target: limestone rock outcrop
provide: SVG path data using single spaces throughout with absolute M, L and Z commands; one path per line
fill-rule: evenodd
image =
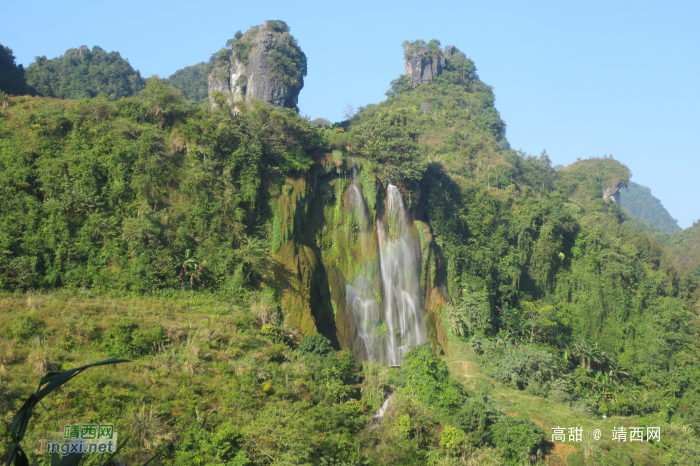
M 282 21 L 265 21 L 262 25 L 253 27 L 244 34 L 237 34 L 237 38 L 228 42 L 227 47 L 215 55 L 216 62 L 208 78 L 208 91 L 211 104 L 215 107 L 217 98 L 223 97 L 230 106 L 239 101 L 261 100 L 278 107 L 296 108 L 299 93 L 303 87 L 303 79 L 306 74 L 306 57 L 289 31 L 289 27 Z
M 410 77 L 412 82 L 413 87 L 420 85 L 429 83 L 433 78 L 441 73 L 445 65 L 445 58 L 442 52 L 438 48 L 438 53 L 431 53 L 423 46 L 414 44 L 409 44 L 404 46 L 404 65 L 406 72 Z
M 404 42 L 404 65 L 406 74 L 410 77 L 413 87 L 431 82 L 433 78 L 440 75 L 445 68 L 447 60 L 459 54 L 464 58 L 464 54 L 455 47 L 450 45 L 445 47 L 444 52 L 439 46 L 439 42 L 433 40 L 427 44 L 423 41 L 419 40 L 411 43 L 409 42 Z
M 603 199 L 608 200 L 616 204 L 620 204 L 620 192 L 624 185 L 623 183 L 614 183 L 607 187 L 603 189 Z

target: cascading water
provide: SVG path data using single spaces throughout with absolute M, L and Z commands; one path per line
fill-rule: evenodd
M 420 284 L 420 247 L 418 239 L 412 234 L 401 192 L 396 186 L 389 184 L 387 190 L 387 206 L 385 219 L 377 221 L 381 271 L 384 300 L 384 322 L 387 328 L 386 341 L 387 359 L 390 364 L 399 364 L 403 355 L 411 347 L 425 341 L 424 316 Z
M 379 276 L 356 275 L 351 284 L 346 284 L 346 305 L 351 310 L 357 329 L 357 337 L 363 347 L 361 352 L 365 359 L 391 365 L 399 364 L 404 354 L 412 347 L 426 340 L 422 299 L 420 284 L 420 246 L 418 237 L 407 214 L 401 193 L 396 186 L 389 184 L 387 188 L 385 215 L 376 222 L 376 231 L 379 254 Z M 368 242 L 368 210 L 357 179 L 355 166 L 353 158 L 352 179 L 348 195 L 349 207 L 354 211 L 362 233 L 360 245 L 364 258 Z M 357 267 L 368 272 L 373 267 Z

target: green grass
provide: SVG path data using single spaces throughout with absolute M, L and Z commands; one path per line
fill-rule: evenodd
M 71 368 L 97 361 L 111 355 L 101 347 L 105 332 L 124 318 L 131 318 L 142 330 L 162 325 L 167 339 L 147 355 L 118 366 L 93 368 L 71 382 L 45 402 L 51 416 L 43 410 L 35 411 L 24 443 L 27 451 L 33 451 L 39 433 L 61 431 L 65 424 L 95 422 L 114 423 L 121 439 L 133 436 L 121 459 L 128 462 L 147 459 L 157 447 L 178 437 L 191 425 L 202 427 L 213 422 L 213 417 L 237 417 L 240 406 L 223 402 L 232 389 L 231 377 L 245 373 L 279 355 L 274 341 L 258 334 L 252 315 L 216 298 L 191 299 L 185 294 L 178 298 L 140 298 L 78 297 L 59 293 L 47 294 L 0 294 L 0 334 L 3 340 L 0 351 L 4 364 L 0 376 L 0 409 L 3 421 L 8 423 L 23 400 L 33 391 L 45 371 Z M 30 315 L 40 323 L 38 331 L 23 340 L 6 337 L 20 315 Z M 7 446 L 3 441 L 0 454 L 5 459 Z

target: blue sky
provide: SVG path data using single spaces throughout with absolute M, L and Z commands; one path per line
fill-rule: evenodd
M 125 0 L 121 2 L 55 1 L 14 2 L 3 5 L 4 24 L 0 31 L 0 43 L 13 49 L 18 62 L 27 66 L 38 56 L 56 57 L 72 47 L 98 45 L 109 51 L 116 50 L 146 77 L 155 74 L 166 77 L 182 67 L 204 61 L 238 31 L 271 19 L 286 20 L 308 58 L 309 72 L 298 103 L 302 114 L 339 120 L 347 103 L 357 107 L 382 100 L 391 80 L 403 73 L 401 42 L 405 39 L 439 39 L 443 45 L 455 45 L 475 61 L 481 78 L 495 88 L 496 106 L 508 126 L 507 135 L 512 147 L 537 155 L 545 148 L 555 164 L 568 164 L 580 158 L 610 154 L 631 167 L 634 182 L 649 186 L 683 228 L 700 218 L 696 199 L 700 198 L 700 154 L 695 140 L 700 126 L 700 27 L 700 1 L 669 2 L 555 2 L 457 1 L 453 2 L 375 1 L 331 2 L 141 1 Z

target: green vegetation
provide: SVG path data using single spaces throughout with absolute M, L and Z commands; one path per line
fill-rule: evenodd
M 620 199 L 622 207 L 638 220 L 659 230 L 663 234 L 668 234 L 677 232 L 682 230 L 677 223 L 663 206 L 660 200 L 653 196 L 649 188 L 630 181 L 627 191 L 623 190 L 620 194 Z
M 418 151 L 417 134 L 410 121 L 411 114 L 403 108 L 397 110 L 374 114 L 371 118 L 365 118 L 362 123 L 354 127 L 353 135 L 357 141 L 357 149 L 360 154 L 375 160 L 385 168 L 384 173 L 388 179 L 420 181 L 425 168 Z
M 98 46 L 94 46 L 91 52 L 85 45 L 77 49 L 70 49 L 62 56 L 49 60 L 45 56 L 39 57 L 26 70 L 27 83 L 32 87 L 36 95 L 64 99 L 72 99 L 91 98 L 101 95 L 105 95 L 114 100 L 124 97 L 134 96 L 144 87 L 145 83 L 139 72 L 133 69 L 127 60 L 123 59 L 118 52 L 106 52 Z
M 268 59 L 268 64 L 274 76 L 280 81 L 290 88 L 299 87 L 303 86 L 303 79 L 307 73 L 307 58 L 299 46 L 296 40 L 289 32 L 289 27 L 285 22 L 277 20 L 267 21 L 267 30 L 273 32 L 278 41 L 270 52 Z
M 208 78 L 207 65 L 203 62 L 194 65 L 186 67 L 177 71 L 168 78 L 169 83 L 181 91 L 184 97 L 196 104 L 201 104 L 208 101 Z
M 15 95 L 23 95 L 29 93 L 29 89 L 26 83 L 24 66 L 15 64 L 15 58 L 11 49 L 0 44 L 0 92 Z
M 561 463 L 576 464 L 699 464 L 697 441 L 700 432 L 699 239 L 697 226 L 668 238 L 643 227 L 606 196 L 629 183 L 630 170 L 610 157 L 592 158 L 555 171 L 545 151 L 538 158 L 510 149 L 491 88 L 479 79 L 472 61 L 459 51 L 446 60 L 444 72 L 430 83 L 412 88 L 400 77 L 384 102 L 363 108 L 343 124 L 317 126 L 293 111 L 254 101 L 234 112 L 222 101 L 216 109 L 194 105 L 164 79 L 150 78 L 139 97 L 55 101 L 38 97 L 4 97 L 0 115 L 0 333 L 0 390 L 3 413 L 16 410 L 36 377 L 50 369 L 75 367 L 111 356 L 133 357 L 134 364 L 94 369 L 53 395 L 49 408 L 62 419 L 115 421 L 120 431 L 134 435 L 123 454 L 128 461 L 143 460 L 163 445 L 173 442 L 166 464 L 424 465 Z M 353 167 L 371 219 L 382 212 L 387 181 L 398 185 L 421 238 L 421 287 L 441 294 L 427 299 L 430 341 L 406 353 L 401 368 L 385 368 L 366 362 L 360 367 L 348 348 L 354 337 L 345 303 L 345 280 L 378 265 L 369 252 L 377 246 L 372 227 L 344 203 Z M 609 428 L 602 416 L 626 426 L 662 426 L 662 443 L 550 444 L 551 427 L 565 423 Z M 54 426 L 51 415 L 38 411 L 29 437 Z M 237 34 L 220 58 L 230 57 L 247 36 Z M 270 22 L 271 33 L 288 36 L 284 23 Z M 418 45 L 439 54 L 438 41 Z M 435 355 L 441 338 L 446 360 Z
M 438 58 L 442 55 L 442 51 L 440 48 L 440 41 L 434 39 L 429 41 L 426 45 L 425 41 L 419 39 L 412 42 L 405 40 L 402 45 L 404 48 L 405 60 L 410 60 L 419 54 L 425 53 L 428 57 Z
M 411 80 L 409 75 L 404 74 L 390 83 L 391 89 L 384 94 L 388 97 L 393 97 L 402 92 L 408 91 L 413 88 Z
M 670 235 L 660 238 L 669 248 L 677 267 L 689 270 L 700 279 L 700 222 L 695 222 L 692 226 L 680 232 Z
M 17 98 L 0 114 L 1 221 L 0 285 L 3 289 L 58 287 L 149 292 L 180 287 L 225 290 L 233 295 L 241 295 L 248 286 L 257 286 L 269 269 L 267 238 L 260 228 L 268 217 L 268 190 L 283 183 L 285 173 L 309 168 L 310 160 L 302 151 L 315 149 L 321 139 L 316 128 L 290 110 L 280 110 L 268 105 L 255 106 L 235 118 L 227 111 L 210 113 L 189 104 L 178 91 L 155 77 L 147 82 L 143 100 L 132 98 L 112 102 L 105 98 L 77 101 L 49 101 L 36 98 Z M 184 273 L 181 259 L 189 249 L 199 265 L 195 275 Z
M 233 52 L 238 60 L 242 62 L 244 65 L 248 65 L 248 58 L 251 50 L 253 46 L 252 40 L 252 36 L 257 33 L 257 28 L 254 28 L 249 31 L 240 39 L 233 42 L 232 47 Z M 227 48 L 229 45 L 227 41 Z
M 297 356 L 280 335 L 285 328 L 263 323 L 267 317 L 263 311 L 255 316 L 228 303 L 204 297 L 192 299 L 185 294 L 167 299 L 74 298 L 60 293 L 56 295 L 29 294 L 30 299 L 9 295 L 3 296 L 0 331 L 5 339 L 11 316 L 21 311 L 34 314 L 46 335 L 36 345 L 13 338 L 3 341 L 2 407 L 3 421 L 18 409 L 46 368 L 66 370 L 104 358 L 114 350 L 117 338 L 126 343 L 132 362 L 115 368 L 92 368 L 43 401 L 49 412 L 35 408 L 23 445 L 31 457 L 41 432 L 55 432 L 57 420 L 114 423 L 121 442 L 131 437 L 118 457 L 127 463 L 143 462 L 168 443 L 176 440 L 172 448 L 164 452 L 163 464 L 270 464 L 269 457 L 292 464 L 319 464 L 321 459 L 349 461 L 360 457 L 360 442 L 354 437 L 363 429 L 368 416 L 355 398 L 355 390 L 343 381 L 355 376 L 356 362 L 344 352 L 324 354 L 323 366 L 317 366 L 302 352 Z M 158 344 L 137 346 L 137 332 L 147 333 L 159 328 Z M 9 453 L 4 421 L 0 429 L 3 440 L 0 451 L 3 461 Z M 264 297 L 252 303 L 251 309 L 264 307 Z M 84 331 L 87 323 L 93 329 Z
M 298 87 L 302 85 L 303 79 L 307 73 L 307 60 L 305 55 L 298 45 L 296 40 L 289 34 L 284 34 L 276 44 L 274 48 L 269 55 L 269 65 L 275 77 L 289 87 Z

